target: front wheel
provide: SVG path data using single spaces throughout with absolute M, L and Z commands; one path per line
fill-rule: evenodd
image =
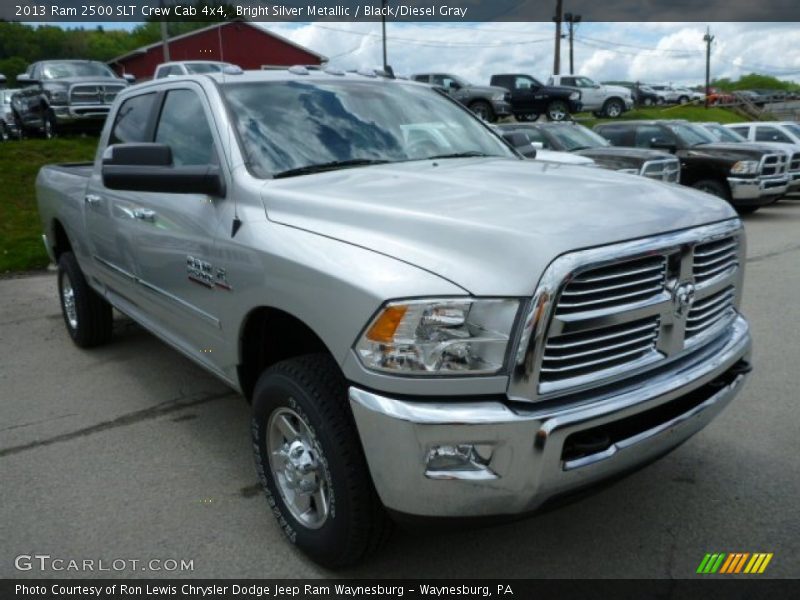
M 45 139 L 51 139 L 57 136 L 56 128 L 56 120 L 52 110 L 47 109 L 42 118 L 42 123 L 41 128 L 42 134 Z
M 616 118 L 620 116 L 624 110 L 624 106 L 621 100 L 615 99 L 609 99 L 605 104 L 603 109 L 603 113 L 609 118 Z
M 469 105 L 470 110 L 477 116 L 483 120 L 489 122 L 494 122 L 496 119 L 494 112 L 490 104 L 484 101 L 475 101 Z
M 569 110 L 567 105 L 564 101 L 556 100 L 549 103 L 546 109 L 546 113 L 549 120 L 558 122 L 566 119 L 569 115 Z
M 680 96 L 678 100 L 678 103 L 682 105 L 686 104 L 690 101 L 689 97 L 685 96 Z
M 644 106 L 648 106 L 648 107 L 653 105 L 653 100 L 650 98 L 645 98 L 643 102 Z
M 725 200 L 730 201 L 730 193 L 726 185 L 717 180 L 709 179 L 707 180 L 702 180 L 695 182 L 692 186 L 693 188 L 713 195 Z
M 293 358 L 275 364 L 262 374 L 255 388 L 251 428 L 256 467 L 271 509 L 286 537 L 319 564 L 332 568 L 354 564 L 375 550 L 388 536 L 391 524 L 375 491 L 347 399 L 347 385 L 336 363 L 326 355 L 316 354 Z
M 67 330 L 71 338 L 76 345 L 83 348 L 98 346 L 110 340 L 112 334 L 113 316 L 111 305 L 89 286 L 72 252 L 64 252 L 58 260 L 58 286 L 61 308 Z

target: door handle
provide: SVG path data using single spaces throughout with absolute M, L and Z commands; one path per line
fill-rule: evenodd
M 140 208 L 135 208 L 133 213 L 134 218 L 141 220 L 150 222 L 154 222 L 156 218 L 156 212 L 152 210 L 148 209 Z
M 98 205 L 102 200 L 101 196 L 94 194 L 89 194 L 85 195 L 85 203 L 89 205 Z

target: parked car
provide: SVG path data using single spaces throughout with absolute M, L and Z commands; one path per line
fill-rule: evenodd
M 681 86 L 676 86 L 672 88 L 672 90 L 678 104 L 685 104 L 694 101 L 703 100 L 706 96 L 701 92 L 697 91 Z
M 614 85 L 623 87 L 630 90 L 636 106 L 651 106 L 657 104 L 659 100 L 659 95 L 647 85 L 630 82 L 625 82 L 609 81 L 602 84 L 606 86 Z
M 709 89 L 708 99 L 710 104 L 714 105 L 727 104 L 734 104 L 737 100 L 736 96 L 731 92 L 727 92 L 718 88 L 713 87 Z
M 596 162 L 591 158 L 568 152 L 557 151 L 544 148 L 542 144 L 533 139 L 523 124 L 509 124 L 507 125 L 497 126 L 496 131 L 510 145 L 525 158 L 553 163 L 593 167 L 597 166 Z
M 44 166 L 35 184 L 45 246 L 58 267 L 57 288 L 67 333 L 79 347 L 99 346 L 111 338 L 113 306 L 243 395 L 252 403 L 251 437 L 257 469 L 271 509 L 287 539 L 320 563 L 334 568 L 358 562 L 388 537 L 391 514 L 434 518 L 514 515 L 534 510 L 548 501 L 631 471 L 667 453 L 707 425 L 738 393 L 751 369 L 749 325 L 739 312 L 745 264 L 744 230 L 730 205 L 704 193 L 607 171 L 524 160 L 469 112 L 429 86 L 372 77 L 298 70 L 242 73 L 234 81 L 219 74 L 160 79 L 130 87 L 117 98 L 102 133 L 94 164 Z M 128 461 L 127 471 L 146 471 L 151 465 Z
M 554 123 L 506 124 L 497 126 L 502 131 L 525 131 L 533 143 L 538 143 L 543 149 L 578 155 L 592 159 L 600 167 L 626 173 L 641 175 L 652 179 L 674 183 L 679 181 L 680 167 L 678 159 L 667 152 L 641 148 L 623 148 L 611 145 L 608 141 L 594 131 L 576 123 L 568 123 L 558 124 Z
M 520 121 L 529 120 L 534 120 L 544 113 L 550 121 L 561 121 L 582 110 L 581 93 L 571 88 L 546 86 L 532 76 L 524 74 L 497 74 L 491 76 L 490 85 L 508 90 L 510 94 L 511 109 L 515 118 Z
M 569 75 L 553 75 L 548 81 L 548 85 L 565 86 L 575 88 L 580 91 L 583 110 L 592 112 L 599 116 L 611 118 L 617 118 L 626 111 L 632 109 L 634 104 L 632 95 L 629 89 L 619 86 L 605 86 L 595 82 L 588 77 Z
M 60 130 L 70 128 L 99 129 L 103 124 L 114 99 L 128 84 L 128 80 L 118 77 L 105 63 L 85 60 L 55 60 L 37 62 L 30 65 L 25 72 L 16 78 L 23 87 L 13 96 L 12 105 L 18 125 L 25 131 L 37 132 L 48 138 L 54 136 Z
M 704 134 L 682 121 L 627 121 L 610 124 L 595 125 L 595 130 L 614 145 L 650 148 L 669 151 L 677 156 L 681 163 L 681 184 L 695 188 L 728 200 L 739 212 L 750 213 L 784 195 L 788 189 L 787 159 L 785 153 L 762 150 L 717 142 L 711 134 Z
M 648 84 L 648 87 L 656 93 L 659 98 L 657 104 L 677 103 L 677 97 L 672 90 L 671 86 L 662 84 Z
M 767 101 L 764 97 L 752 90 L 737 90 L 733 92 L 734 97 L 741 102 L 749 102 L 759 108 L 763 108 Z
M 239 68 L 231 63 L 216 61 L 204 61 L 194 60 L 192 61 L 174 61 L 159 64 L 155 70 L 153 78 L 157 79 L 171 76 L 175 76 L 191 74 L 199 74 L 223 72 L 226 67 Z
M 487 86 L 475 85 L 455 75 L 442 73 L 419 73 L 411 75 L 411 80 L 428 84 L 439 88 L 468 108 L 479 117 L 488 122 L 493 122 L 500 118 L 512 115 L 511 97 L 510 92 L 504 88 L 495 86 Z
M 13 89 L 0 89 L 0 141 L 7 141 L 11 139 L 19 139 L 21 136 L 21 132 L 16 122 L 11 105 L 11 99 L 13 95 L 17 90 Z
M 800 124 L 790 121 L 758 121 L 752 122 L 727 124 L 726 127 L 741 135 L 750 141 L 761 142 L 772 142 L 795 145 L 800 144 Z
M 706 123 L 697 123 L 693 125 L 702 127 L 717 138 L 720 142 L 742 143 L 771 149 L 773 151 L 786 151 L 788 163 L 787 172 L 790 178 L 789 185 L 789 192 L 794 192 L 800 190 L 800 144 L 796 143 L 787 143 L 771 141 L 766 141 L 752 142 L 731 128 L 722 125 L 718 123 L 710 122 Z

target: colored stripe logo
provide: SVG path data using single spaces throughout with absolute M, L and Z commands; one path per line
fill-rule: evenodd
M 764 572 L 767 566 L 773 557 L 773 553 L 707 553 L 696 570 L 697 574 L 760 574 Z

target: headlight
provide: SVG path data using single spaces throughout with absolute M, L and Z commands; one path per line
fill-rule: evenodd
M 570 100 L 575 101 L 579 100 L 581 97 L 581 93 L 577 91 L 570 93 L 569 98 Z
M 509 343 L 519 307 L 519 300 L 497 299 L 434 299 L 401 301 L 387 303 L 365 330 L 356 345 L 356 351 L 364 366 L 369 369 L 407 375 L 467 375 L 496 373 L 504 367 Z
M 492 96 L 492 101 L 496 102 L 500 102 L 505 100 L 506 93 L 497 93 Z
M 47 91 L 49 96 L 51 104 L 68 104 L 68 94 L 66 90 L 62 89 L 51 89 Z
M 732 167 L 730 171 L 732 174 L 749 175 L 756 174 L 759 169 L 759 162 L 755 161 L 737 161 Z

